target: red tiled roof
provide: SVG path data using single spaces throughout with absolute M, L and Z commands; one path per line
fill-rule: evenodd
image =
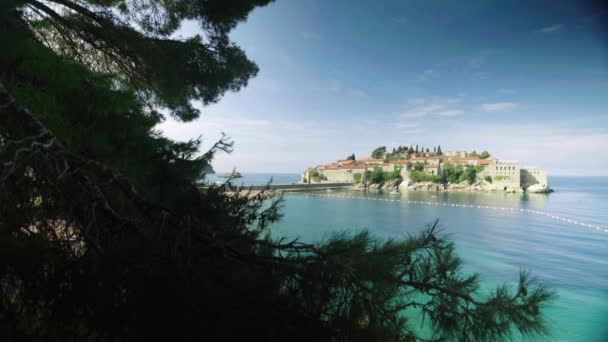
M 467 161 L 476 160 L 477 161 L 481 159 L 478 157 L 453 157 L 455 158 L 451 158 L 448 160 L 455 162 L 463 162 Z
M 365 157 L 363 158 L 357 159 L 357 161 L 370 162 L 383 162 L 384 159 L 376 159 L 369 157 Z
M 368 167 L 364 165 L 342 165 L 340 166 L 334 166 L 328 167 L 325 169 L 330 170 L 338 170 L 357 169 L 364 170 L 370 167 Z
M 495 161 L 492 159 L 480 159 L 477 163 L 477 164 L 482 165 L 489 165 L 493 163 Z
M 413 157 L 415 158 L 411 158 L 410 161 L 425 161 L 428 159 L 425 157 Z

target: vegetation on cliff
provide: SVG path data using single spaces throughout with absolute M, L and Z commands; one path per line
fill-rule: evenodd
M 521 332 L 525 337 L 547 333 L 542 308 L 554 293 L 522 273 L 515 287 L 501 286 L 489 294 L 480 293 L 478 275 L 465 275 L 452 243 L 441 234 L 436 223 L 417 235 L 398 239 L 378 240 L 366 232 L 336 234 L 316 244 L 272 238 L 268 227 L 280 218 L 280 198 L 270 198 L 266 192 L 241 194 L 228 184 L 198 188 L 194 183 L 217 152 L 231 152 L 232 142 L 224 137 L 205 153 L 199 155 L 199 140 L 179 144 L 162 136 L 153 128 L 168 115 L 187 122 L 200 115 L 191 102 L 214 103 L 227 91 L 238 91 L 258 70 L 229 38 L 229 32 L 255 8 L 268 4 L 268 0 L 237 1 L 9 0 L 0 3 L 0 126 L 0 340 L 24 341 L 115 341 L 234 340 L 244 338 L 268 341 L 403 341 L 419 334 L 419 328 L 409 325 L 409 317 L 423 317 L 436 340 L 499 340 Z M 177 39 L 173 35 L 183 20 L 197 21 L 203 35 Z

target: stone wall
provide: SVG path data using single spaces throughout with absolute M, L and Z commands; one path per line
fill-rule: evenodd
M 353 183 L 354 179 L 353 178 L 353 173 L 362 173 L 363 170 L 343 169 L 334 170 L 330 169 L 322 170 L 322 173 L 326 178 L 325 182 L 334 183 Z
M 541 169 L 521 169 L 521 186 L 525 189 L 532 185 L 539 184 L 539 185 L 548 186 L 548 181 L 546 171 Z
M 521 187 L 520 166 L 519 162 L 513 161 L 497 161 L 489 165 L 485 165 L 483 171 L 479 173 L 479 178 L 483 179 L 487 176 L 492 177 L 492 183 L 487 185 L 488 188 L 498 190 L 519 190 Z

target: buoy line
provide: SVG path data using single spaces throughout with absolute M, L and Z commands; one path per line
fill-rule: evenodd
M 590 224 L 575 220 L 574 220 L 559 216 L 546 212 L 528 209 L 511 207 L 501 207 L 482 205 L 461 204 L 442 202 L 421 201 L 413 200 L 406 200 L 376 197 L 352 196 L 331 194 L 305 193 L 306 196 L 311 196 L 349 199 L 394 202 L 413 204 L 429 205 L 438 206 L 464 208 L 468 208 L 487 209 L 514 212 L 523 212 L 546 217 L 571 224 L 593 229 L 603 232 L 608 233 L 608 229 L 603 228 L 597 225 Z

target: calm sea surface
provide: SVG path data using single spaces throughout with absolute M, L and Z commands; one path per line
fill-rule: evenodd
M 273 184 L 278 184 L 282 185 L 287 184 L 291 184 L 300 181 L 301 177 L 299 174 L 280 174 L 258 173 L 243 173 L 241 178 L 237 178 L 230 181 L 235 185 L 263 185 L 267 184 L 271 179 Z M 228 179 L 219 177 L 218 178 L 218 174 L 211 174 L 206 177 L 206 181 L 210 183 L 223 183 Z
M 444 230 L 456 243 L 456 248 L 464 263 L 466 271 L 480 273 L 485 288 L 491 289 L 500 282 L 516 282 L 520 268 L 530 271 L 544 283 L 556 289 L 559 297 L 546 311 L 553 335 L 548 341 L 608 341 L 608 233 L 528 212 L 442 206 L 406 203 L 409 200 L 519 208 L 540 211 L 608 229 L 608 177 L 550 177 L 550 185 L 557 191 L 549 194 L 456 193 L 404 192 L 399 195 L 372 193 L 364 194 L 352 191 L 337 191 L 312 194 L 288 194 L 283 208 L 284 218 L 272 227 L 275 236 L 299 237 L 304 241 L 315 242 L 336 231 L 368 229 L 379 237 L 397 237 L 421 231 L 426 223 L 439 219 Z M 389 198 L 397 201 L 383 201 L 363 199 L 323 197 L 317 195 L 336 195 Z M 274 184 L 291 183 L 298 180 L 298 175 L 274 175 Z M 241 180 L 262 183 L 270 178 L 268 174 L 245 175 Z

